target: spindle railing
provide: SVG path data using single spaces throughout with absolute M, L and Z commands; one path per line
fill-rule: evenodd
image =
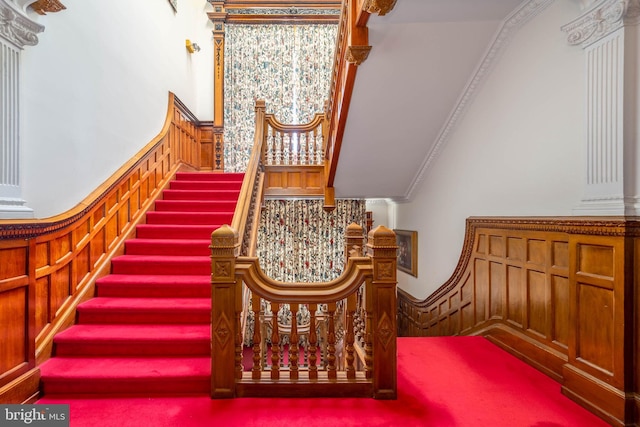
M 396 368 L 396 241 L 394 232 L 380 225 L 368 234 L 367 255 L 360 254 L 364 238 L 361 226 L 353 224 L 346 230 L 347 261 L 344 273 L 334 281 L 319 283 L 283 283 L 267 277 L 261 269 L 257 258 L 238 256 L 238 234 L 230 227 L 224 226 L 212 233 L 212 398 L 224 398 L 258 396 L 349 396 L 395 399 L 397 395 Z M 250 347 L 244 349 L 241 320 L 243 310 L 242 293 L 243 282 L 252 292 L 252 308 L 256 323 Z M 292 314 L 290 323 L 278 320 L 278 310 L 282 304 L 288 304 Z M 308 319 L 299 323 L 297 314 L 302 311 L 308 312 Z M 281 338 L 288 336 L 288 343 Z
M 290 196 L 309 196 L 320 197 L 324 195 L 324 156 L 327 131 L 327 122 L 323 113 L 317 113 L 309 123 L 303 124 L 284 124 L 278 121 L 274 115 L 264 113 L 265 107 L 265 102 L 259 99 L 256 103 L 256 111 L 261 113 L 256 113 L 256 135 L 262 135 L 261 141 L 256 138 L 256 145 L 261 145 L 261 163 L 264 167 L 265 175 L 265 196 L 285 197 Z

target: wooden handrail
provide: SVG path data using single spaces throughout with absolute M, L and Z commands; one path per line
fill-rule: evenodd
M 212 397 L 219 398 L 266 395 L 291 396 L 366 396 L 381 399 L 395 399 L 397 395 L 396 366 L 396 242 L 393 231 L 381 226 L 368 233 L 368 256 L 349 255 L 344 273 L 334 281 L 319 283 L 286 283 L 271 279 L 263 273 L 256 257 L 237 257 L 238 235 L 232 228 L 224 226 L 212 233 L 212 361 Z M 310 351 L 308 371 L 298 364 L 298 333 L 297 322 L 293 322 L 287 330 L 279 331 L 278 322 L 273 321 L 275 313 L 267 314 L 261 308 L 261 298 L 276 310 L 282 304 L 291 304 L 293 320 L 301 304 L 309 306 L 311 322 L 300 327 L 307 338 Z M 255 320 L 252 351 L 253 369 L 245 372 L 243 366 L 243 337 L 241 333 L 242 295 L 241 287 L 243 283 L 252 291 L 252 308 Z M 280 374 L 281 353 L 288 351 L 280 345 L 280 331 L 289 333 L 291 350 L 289 354 L 288 378 Z M 265 348 L 265 337 L 261 335 L 262 321 L 269 321 L 271 349 Z M 344 325 L 343 356 L 338 352 L 338 325 Z M 320 344 L 324 350 L 321 367 L 316 365 L 316 350 Z M 268 372 L 262 360 L 270 350 L 272 363 Z M 316 322 L 323 323 L 324 340 L 316 335 Z M 326 312 L 315 314 L 320 306 L 326 306 Z M 340 360 L 344 360 L 344 370 L 339 370 Z M 362 227 L 351 225 L 359 229 L 362 236 Z
M 236 207 L 231 226 L 233 229 L 238 231 L 239 237 L 239 247 L 242 254 L 247 254 L 251 251 L 255 250 L 254 244 L 256 243 L 255 233 L 257 230 L 254 220 L 252 229 L 254 233 L 254 238 L 246 237 L 247 223 L 257 216 L 259 212 L 263 189 L 262 156 L 264 141 L 265 102 L 261 100 L 257 100 L 255 108 L 255 130 L 254 143 Z M 249 245 L 249 239 L 253 242 Z

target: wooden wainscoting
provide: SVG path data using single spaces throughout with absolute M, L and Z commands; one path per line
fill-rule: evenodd
M 271 166 L 273 165 L 265 166 L 265 196 L 279 197 L 296 196 L 318 196 L 320 197 L 324 195 L 324 165 Z
M 144 221 L 145 213 L 178 169 L 186 165 L 197 168 L 199 161 L 199 147 L 197 127 L 190 123 L 188 111 L 171 93 L 165 123 L 159 135 L 82 202 L 65 214 L 42 220 L 0 220 L 0 403 L 32 402 L 38 395 L 39 372 L 37 366 L 51 356 L 53 336 L 75 321 L 75 310 L 78 304 L 93 295 L 95 280 L 109 272 L 111 258 L 120 253 L 123 241 L 134 231 L 137 223 Z
M 637 279 L 635 274 L 640 246 L 640 221 L 622 218 L 469 218 L 463 252 L 452 279 L 422 302 L 399 290 L 399 336 L 482 335 L 562 383 L 562 392 L 614 425 L 628 425 L 638 422 L 634 406 L 638 406 L 638 375 L 636 363 L 639 354 L 636 339 L 638 317 L 635 312 Z

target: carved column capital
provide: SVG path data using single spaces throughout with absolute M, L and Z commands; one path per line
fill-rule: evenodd
M 361 65 L 368 57 L 369 53 L 371 49 L 371 46 L 348 46 L 346 51 L 345 59 L 346 57 L 347 62 L 354 64 L 357 66 Z
M 572 45 L 579 45 L 586 47 L 612 33 L 626 24 L 631 23 L 636 23 L 640 17 L 640 0 L 603 0 L 574 21 L 560 28 L 568 34 L 567 40 Z
M 38 38 L 36 34 L 44 31 L 44 26 L 28 18 L 18 7 L 23 5 L 9 0 L 0 0 L 0 37 L 22 50 L 23 46 L 35 46 L 38 42 Z M 25 8 L 28 4 L 24 4 Z
M 372 14 L 375 13 L 381 16 L 385 15 L 393 9 L 395 5 L 397 0 L 365 0 L 362 8 L 363 10 Z

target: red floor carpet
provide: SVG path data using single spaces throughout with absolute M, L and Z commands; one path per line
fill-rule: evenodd
M 454 337 L 450 338 L 398 338 L 398 401 L 378 401 L 371 399 L 297 399 L 251 398 L 224 400 L 212 400 L 204 394 L 178 397 L 126 397 L 51 395 L 39 400 L 40 404 L 69 403 L 71 426 L 102 426 L 106 427 L 145 426 L 187 427 L 206 426 L 349 426 L 528 427 L 603 427 L 608 425 L 559 393 L 560 385 L 481 337 Z
M 436 338 L 403 338 L 398 340 L 398 401 L 378 401 L 371 399 L 277 399 L 273 398 L 213 400 L 208 397 L 210 369 L 210 263 L 208 246 L 211 232 L 224 223 L 230 223 L 239 192 L 242 174 L 191 174 L 181 173 L 147 216 L 146 224 L 138 225 L 135 239 L 127 241 L 125 254 L 112 260 L 112 273 L 97 282 L 97 296 L 78 307 L 78 323 L 54 337 L 54 356 L 41 366 L 43 397 L 38 404 L 66 403 L 70 405 L 70 426 L 89 426 L 278 426 L 442 426 L 575 427 L 602 426 L 607 425 L 560 394 L 560 385 L 480 337 Z

